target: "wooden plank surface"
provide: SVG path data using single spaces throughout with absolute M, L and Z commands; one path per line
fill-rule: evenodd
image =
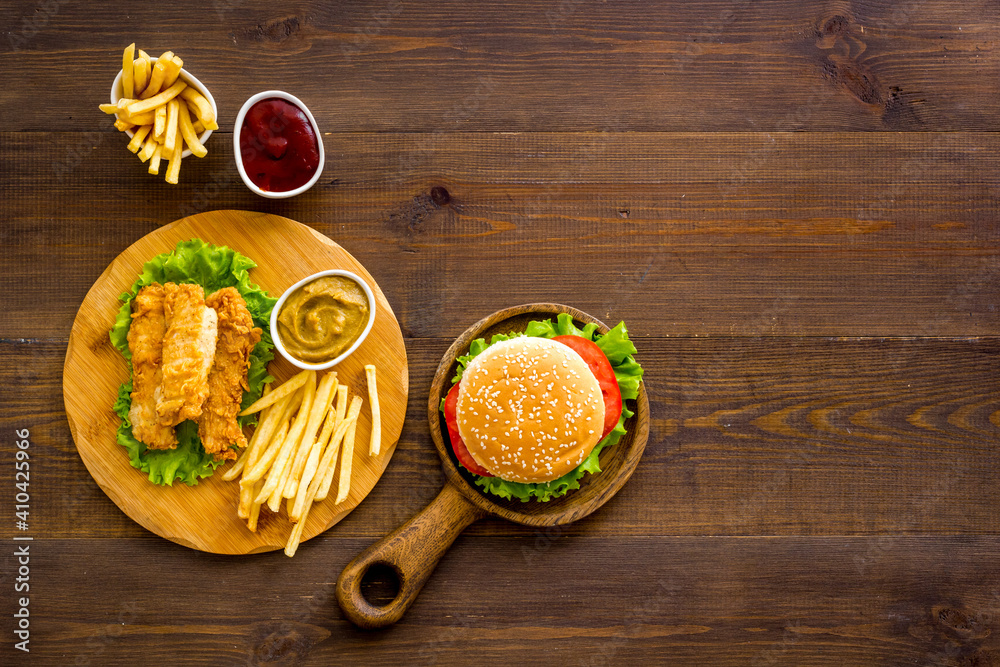
M 225 134 L 214 134 L 206 161 L 188 160 L 177 188 L 149 178 L 113 134 L 99 133 L 96 146 L 54 164 L 36 150 L 37 142 L 73 149 L 74 136 L 7 133 L 1 137 L 20 169 L 0 173 L 3 188 L 22 195 L 10 203 L 1 238 L 21 259 L 0 280 L 69 282 L 70 288 L 53 290 L 42 313 L 29 292 L 8 290 L 8 311 L 0 320 L 0 337 L 49 338 L 64 333 L 89 285 L 133 239 L 184 215 L 217 208 L 257 209 L 292 217 L 328 235 L 368 266 L 391 301 L 407 336 L 459 335 L 474 319 L 509 305 L 548 300 L 566 302 L 598 316 L 624 318 L 639 335 L 986 335 L 1000 333 L 997 188 L 1000 181 L 1000 142 L 995 134 L 666 134 L 662 133 L 392 134 L 341 134 L 325 137 L 329 161 L 320 186 L 291 202 L 257 199 L 239 181 Z M 487 290 L 463 271 L 471 255 L 480 271 L 506 277 L 503 292 Z M 388 252 L 401 257 L 381 271 L 379 260 Z M 97 210 L 86 195 L 95 190 L 105 193 Z M 52 266 L 55 271 L 38 275 L 38 266 Z
M 153 539 L 97 540 L 55 540 L 38 546 L 37 566 L 51 572 L 39 594 L 39 632 L 47 638 L 34 658 L 45 661 L 72 654 L 92 664 L 122 664 L 137 655 L 153 663 L 176 661 L 180 644 L 196 664 L 356 664 L 374 660 L 423 665 L 477 662 L 498 663 L 606 665 L 646 661 L 720 665 L 845 664 L 992 665 L 1000 658 L 1000 641 L 993 629 L 1000 611 L 1000 573 L 995 556 L 1000 544 L 996 536 L 975 538 L 857 537 L 732 538 L 716 537 L 571 538 L 525 534 L 509 537 L 460 537 L 410 612 L 397 626 L 378 631 L 361 631 L 341 619 L 329 584 L 354 552 L 364 547 L 368 540 L 350 539 L 303 544 L 293 562 L 271 553 L 243 558 L 240 572 L 249 582 L 273 578 L 280 567 L 282 594 L 258 585 L 241 588 L 242 603 L 213 613 L 203 600 L 232 595 L 236 583 L 230 563 Z M 87 584 L 71 559 L 74 551 L 91 553 L 117 575 L 85 600 L 69 593 Z M 181 595 L 174 579 L 141 575 L 141 561 L 161 561 L 165 554 L 186 574 Z M 623 567 L 624 552 L 644 567 Z M 816 590 L 838 591 L 817 597 Z M 142 577 L 139 588 L 129 575 Z
M 640 466 L 620 494 L 592 518 L 560 528 L 564 534 L 596 536 L 669 534 L 686 535 L 766 535 L 995 534 L 1000 532 L 1000 486 L 996 485 L 1000 434 L 1000 339 L 838 340 L 773 337 L 708 339 L 638 339 L 653 416 L 647 450 Z M 11 412 L 0 421 L 0 427 L 12 430 L 31 422 L 39 441 L 59 445 L 45 455 L 42 479 L 68 492 L 41 498 L 36 525 L 64 537 L 135 537 L 146 532 L 125 518 L 93 483 L 72 444 L 58 392 L 44 382 L 16 394 L 6 389 L 0 397 Z M 426 396 L 439 359 L 450 339 L 413 339 L 407 343 L 412 394 L 399 446 L 382 480 L 363 503 L 336 528 L 337 535 L 378 538 L 432 500 L 443 480 L 426 425 Z M 45 378 L 61 367 L 61 344 L 0 345 L 2 368 L 15 368 L 25 346 L 39 350 L 32 367 Z M 525 529 L 500 523 L 471 527 L 472 534 L 523 534 Z M 1 387 L 16 384 L 19 377 L 5 370 Z M 55 369 L 39 362 L 51 358 Z
M 170 5 L 142 8 L 118 0 L 98 6 L 60 1 L 56 14 L 28 39 L 24 20 L 38 24 L 47 16 L 13 3 L 0 65 L 7 81 L 0 112 L 14 130 L 92 130 L 104 125 L 89 109 L 106 99 L 121 51 L 131 40 L 155 54 L 174 49 L 218 100 L 222 124 L 230 127 L 248 94 L 278 85 L 309 103 L 323 131 L 499 130 L 506 131 L 619 129 L 644 131 L 935 130 L 993 130 L 999 103 L 989 82 L 1000 74 L 995 27 L 1000 20 L 1000 8 L 987 0 L 957 3 L 944 0 L 829 2 L 818 0 L 671 2 L 600 2 L 532 0 L 513 4 L 455 0 L 427 4 L 385 0 L 333 4 L 315 0 L 281 4 L 224 0 L 198 6 Z M 51 81 L 70 69 L 87 106 L 69 113 L 57 104 L 38 105 L 52 94 Z
M 1000 212 L 998 4 L 987 0 L 702 2 L 462 2 L 221 0 L 210 3 L 0 2 L 5 27 L 0 38 L 0 407 L 0 489 L 16 494 L 12 449 L 18 428 L 31 431 L 31 529 L 0 522 L 0 581 L 11 587 L 17 567 L 12 537 L 31 535 L 31 657 L 13 649 L 16 593 L 4 595 L 0 664 L 221 664 L 496 663 L 783 665 L 1000 665 Z M 410 394 L 401 440 L 381 481 L 352 514 L 289 559 L 278 553 L 236 558 L 202 554 L 154 536 L 126 517 L 92 481 L 75 448 L 64 413 L 61 375 L 70 327 L 87 290 L 118 253 L 149 232 L 190 213 L 231 208 L 270 212 L 301 221 L 346 247 L 377 280 L 400 321 L 409 362 Z M 603 510 L 577 523 L 544 532 L 488 519 L 466 530 L 399 626 L 361 633 L 343 619 L 332 594 L 338 573 L 355 555 L 431 501 L 444 481 L 426 426 L 426 395 L 441 354 L 469 324 L 499 308 L 534 301 L 559 301 L 629 327 L 645 369 L 652 419 L 647 452 L 631 480 Z M 155 55 L 169 47 L 210 88 L 220 107 L 220 124 L 204 160 L 186 160 L 176 188 L 145 174 L 95 105 L 105 101 L 122 48 L 132 40 Z M 281 88 L 306 100 L 323 130 L 328 165 L 316 189 L 290 200 L 260 200 L 242 186 L 232 157 L 232 124 L 244 99 L 266 88 Z M 373 600 L 392 597 L 384 573 L 368 589 Z

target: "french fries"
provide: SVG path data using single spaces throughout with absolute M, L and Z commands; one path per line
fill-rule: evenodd
M 376 381 L 376 367 L 369 363 L 365 368 L 367 380 L 369 396 L 369 401 L 372 417 L 372 424 L 371 437 L 369 451 L 370 456 L 375 456 L 379 455 L 381 442 L 381 422 Z
M 353 399 L 345 421 L 346 426 L 343 446 L 341 450 L 340 473 L 338 485 L 338 494 L 334 504 L 339 504 L 347 498 L 350 488 L 350 480 L 352 471 L 353 455 L 356 425 L 363 400 L 356 395 Z
M 182 145 L 178 144 L 175 148 L 172 156 L 170 159 L 165 179 L 166 183 L 174 184 L 178 183 L 180 165 L 182 157 Z
M 338 387 L 338 401 L 336 410 L 337 424 L 338 427 L 345 422 L 347 413 L 348 393 L 346 385 L 341 393 Z M 335 459 L 328 469 L 327 469 L 317 493 L 316 500 L 324 500 L 327 496 L 332 483 L 335 467 Z M 346 431 L 346 425 L 336 431 L 328 448 L 336 455 L 339 451 L 339 449 Z
M 165 105 L 157 108 L 154 113 L 154 137 L 158 139 L 162 144 L 162 140 L 166 128 L 167 114 L 167 108 Z
M 223 480 L 234 480 L 241 475 L 237 516 L 247 521 L 248 530 L 257 531 L 261 510 L 265 504 L 272 513 L 280 513 L 283 503 L 292 528 L 285 549 L 286 556 L 293 556 L 302 538 L 313 503 L 327 499 L 339 466 L 336 490 L 337 503 L 343 502 L 350 494 L 356 432 L 364 401 L 360 395 L 351 396 L 349 387 L 333 371 L 319 378 L 315 371 L 302 371 L 280 385 L 268 388 L 260 398 L 240 414 L 261 413 L 257 428 L 240 458 L 223 475 Z M 372 397 L 374 423 L 378 422 L 377 391 L 375 384 L 375 370 L 366 368 L 369 397 Z M 184 108 L 179 109 L 179 142 L 184 133 Z M 379 435 L 374 435 L 369 451 L 378 450 Z
M 334 394 L 334 390 L 338 382 L 336 373 L 330 373 L 323 378 L 318 387 L 316 397 L 302 437 L 302 445 L 297 452 L 290 470 L 290 478 L 284 486 L 282 495 L 286 498 L 295 498 L 299 479 L 311 451 L 315 446 L 315 437 L 325 416 L 329 413 Z
M 182 81 L 178 81 L 168 88 L 154 96 L 150 98 L 133 102 L 126 107 L 126 111 L 128 115 L 134 115 L 149 111 L 167 103 L 187 88 L 187 84 Z
M 263 396 L 246 409 L 240 412 L 239 416 L 244 416 L 258 412 L 286 397 L 292 394 L 306 383 L 310 372 L 304 370 L 284 383 L 279 387 L 268 394 Z
M 162 144 L 157 144 L 153 153 L 150 159 L 150 164 L 147 172 L 156 176 L 159 172 L 159 166 L 162 154 Z
M 122 55 L 122 97 L 116 103 L 99 105 L 100 111 L 115 116 L 114 127 L 120 131 L 133 133 L 128 147 L 142 162 L 151 161 L 147 172 L 159 175 L 159 163 L 162 158 L 169 161 L 165 176 L 167 183 L 177 184 L 183 155 L 185 148 L 197 157 L 204 157 L 208 153 L 198 135 L 208 130 L 218 129 L 214 109 L 207 98 L 181 78 L 183 60 L 168 50 L 154 62 L 144 50 L 136 50 L 134 43 L 127 46 Z
M 218 130 L 214 111 L 208 100 L 197 91 L 192 88 L 187 88 L 181 92 L 181 96 L 190 104 L 194 113 L 203 124 L 205 129 Z
M 134 79 L 133 58 L 135 50 L 135 42 L 126 47 L 123 53 L 123 76 L 122 80 L 123 90 L 123 96 L 126 98 L 132 98 L 134 95 Z
M 178 104 L 179 120 L 179 128 L 184 142 L 196 157 L 204 157 L 208 152 L 201 143 L 191 121 L 189 110 L 186 104 Z
M 152 131 L 147 136 L 144 144 L 142 148 L 138 153 L 138 156 L 141 162 L 145 162 L 151 158 L 156 150 L 159 146 L 154 137 Z
M 171 99 L 167 104 L 167 119 L 164 134 L 164 151 L 172 155 L 175 151 L 179 117 L 179 104 L 176 99 Z
M 149 125 L 144 125 L 137 130 L 127 147 L 130 152 L 134 153 L 138 152 L 151 128 Z
M 150 61 L 140 56 L 140 57 L 133 60 L 133 75 L 134 89 L 145 90 L 147 84 L 149 79 L 150 71 Z

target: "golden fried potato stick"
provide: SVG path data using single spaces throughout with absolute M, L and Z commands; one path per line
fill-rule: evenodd
M 327 461 L 328 444 L 335 431 L 337 419 L 336 410 L 329 410 L 322 430 L 313 447 L 300 480 L 292 508 L 289 511 L 289 519 L 294 522 L 299 520 L 304 509 L 305 498 L 307 491 L 312 485 L 312 481 L 315 477 L 324 475 L 326 470 L 322 463 Z
M 131 99 L 134 95 L 134 77 L 133 64 L 135 48 L 135 42 L 126 47 L 123 53 L 122 81 L 123 91 L 123 96 Z
M 133 153 L 137 153 L 142 145 L 147 136 L 152 129 L 152 125 L 143 125 L 136 130 L 131 140 L 127 146 L 128 150 Z
M 193 88 L 188 88 L 180 93 L 181 97 L 193 105 L 196 116 L 203 122 L 205 129 L 217 130 L 218 128 L 214 112 L 211 105 L 206 98 Z
M 158 145 L 151 131 L 148 135 L 142 148 L 137 155 L 142 162 L 145 162 L 151 158 L 155 151 Z
M 327 470 L 333 470 L 336 465 L 336 449 L 331 446 L 325 452 L 315 475 L 310 483 L 303 499 L 302 508 L 285 548 L 285 554 L 289 557 L 294 556 L 301 539 L 312 505 L 318 498 L 317 493 L 321 485 L 322 478 Z
M 349 413 L 344 419 L 338 421 L 336 429 L 327 448 L 328 451 L 332 451 L 332 456 L 336 457 L 352 424 L 356 421 Z M 330 468 L 325 470 L 323 478 L 320 483 L 316 500 L 322 500 L 326 498 L 329 492 L 332 482 L 336 465 L 336 458 L 334 458 Z
M 207 151 L 199 140 L 191 121 L 187 104 L 179 104 L 179 129 L 185 143 L 191 150 L 193 155 L 200 158 L 207 156 Z
M 265 480 L 261 479 L 247 486 L 240 485 L 240 496 L 238 508 L 238 516 L 241 518 L 247 518 L 252 506 L 263 504 L 255 502 L 255 498 L 263 486 Z M 290 422 L 289 420 L 283 421 L 274 437 L 274 441 L 279 445 L 283 442 L 288 433 Z M 251 468 L 256 461 L 249 461 Z
M 309 511 L 312 505 L 312 499 L 307 496 L 314 493 L 314 489 L 310 489 L 307 495 L 306 505 L 304 508 L 303 515 L 299 521 L 295 523 L 284 551 L 285 555 L 289 557 L 294 556 L 301 541 L 302 534 L 305 526 Z
M 312 479 L 302 499 L 301 511 L 298 507 L 298 497 L 292 511 L 297 514 L 297 521 L 294 526 L 285 547 L 285 554 L 290 557 L 294 556 L 303 534 L 310 510 L 315 500 L 319 499 L 317 495 L 328 472 L 332 475 L 336 465 L 337 446 L 332 441 L 324 453 L 316 473 Z M 349 426 L 356 424 L 357 416 L 360 412 L 360 398 L 356 396 L 346 419 L 338 424 L 337 431 L 342 434 L 341 426 Z M 354 410 L 355 405 L 359 405 L 357 411 Z M 352 420 L 351 413 L 354 415 Z
M 319 404 L 318 393 L 315 389 L 316 385 L 316 373 L 311 371 L 311 375 L 304 388 L 306 394 L 313 387 L 311 403 L 307 405 L 305 399 L 296 417 L 296 422 L 288 438 L 291 442 L 291 446 L 284 445 L 282 452 L 278 456 L 265 485 L 265 491 L 272 483 L 272 479 L 276 479 L 277 483 L 271 488 L 267 501 L 267 505 L 272 512 L 279 512 L 282 493 L 291 475 L 294 461 L 300 449 L 305 446 L 304 443 L 311 420 L 314 407 Z M 263 489 L 256 499 L 258 502 L 264 494 Z M 283 452 L 287 452 L 287 456 L 282 457 Z
M 283 383 L 268 395 L 261 398 L 256 401 L 250 406 L 239 413 L 239 416 L 243 416 L 257 412 L 270 405 L 293 393 L 301 387 L 305 386 L 312 372 L 314 378 L 314 371 L 304 370 Z
M 155 121 L 155 112 L 151 111 L 134 116 L 124 115 L 125 120 L 135 125 L 152 125 Z
M 277 513 L 280 511 L 280 504 L 282 496 L 282 491 L 287 482 L 291 467 L 291 457 L 285 463 L 278 478 L 278 482 L 268 498 L 266 504 L 272 512 Z
M 279 452 L 293 420 L 293 416 L 301 403 L 305 391 L 299 390 L 289 398 L 284 399 L 276 405 L 284 405 L 283 410 L 278 411 L 279 419 L 275 424 L 272 432 L 262 433 L 261 442 L 247 462 L 241 482 L 241 486 L 245 488 L 265 475 Z
M 179 101 L 175 99 L 170 99 L 167 104 L 167 113 L 166 128 L 164 134 L 164 149 L 167 154 L 174 154 L 177 142 L 179 114 Z
M 305 392 L 304 388 L 300 388 L 292 396 L 285 409 L 280 421 L 279 433 L 273 436 L 270 443 L 262 443 L 258 450 L 248 462 L 246 470 L 252 470 L 259 459 L 266 457 L 272 462 L 279 451 L 292 424 L 293 418 L 300 406 Z M 248 505 L 254 499 L 251 497 L 246 500 Z M 241 484 L 241 489 L 246 489 Z M 270 466 L 270 462 L 266 464 Z
M 355 396 L 352 401 L 347 420 L 349 424 L 341 451 L 340 473 L 338 487 L 338 493 L 334 504 L 339 504 L 345 500 L 349 494 L 352 469 L 354 444 L 357 420 L 360 412 L 362 401 L 361 397 Z
M 123 132 L 135 127 L 135 125 L 121 118 L 119 118 L 115 121 L 114 126 L 115 128 Z
M 340 427 L 346 420 L 348 401 L 348 387 L 343 385 L 338 390 L 337 413 L 337 420 L 336 424 L 337 428 L 327 449 L 332 450 L 335 456 L 338 451 L 346 430 L 346 425 L 342 430 Z M 326 471 L 317 495 L 315 500 L 322 500 L 327 497 L 332 481 L 336 464 L 336 458 L 333 463 Z
M 165 62 L 164 66 L 165 72 L 163 86 L 168 87 L 174 83 L 178 79 L 183 62 L 180 58 L 175 55 Z M 162 55 L 160 60 L 163 60 Z
M 164 106 L 157 107 L 154 112 L 154 129 L 153 136 L 159 139 L 163 138 L 166 127 L 167 115 L 167 108 L 165 104 Z
M 187 84 L 182 81 L 178 81 L 165 90 L 151 97 L 134 102 L 126 107 L 126 110 L 129 115 L 136 115 L 151 110 L 168 102 L 178 95 L 187 88 Z
M 248 516 L 248 529 L 252 532 L 256 532 L 260 512 L 261 504 L 252 504 L 249 509 Z M 263 483 L 262 481 L 258 481 L 252 490 L 248 489 L 248 495 L 255 495 L 259 488 Z
M 148 170 L 148 174 L 157 175 L 159 172 L 159 166 L 162 154 L 162 145 L 157 144 L 153 153 L 150 159 L 150 164 Z
M 178 143 L 175 147 L 172 157 L 170 159 L 165 177 L 165 182 L 172 184 L 177 184 L 179 179 L 179 172 L 182 159 L 183 143 Z
M 141 56 L 133 60 L 133 65 L 134 95 L 138 96 L 144 91 L 149 79 L 150 72 L 149 68 L 150 64 L 149 61 L 144 59 Z
M 315 398 L 316 384 L 316 375 L 314 371 L 308 371 L 307 381 L 304 387 L 303 399 L 294 423 L 291 427 L 271 468 L 267 483 L 255 499 L 257 503 L 270 496 L 277 486 L 280 477 L 283 473 L 289 460 L 297 448 L 308 419 L 308 414 Z M 254 467 L 249 475 L 245 476 L 241 483 L 253 482 L 260 478 L 266 468 L 262 459 Z
M 169 51 L 163 54 L 158 58 L 156 63 L 152 65 L 152 69 L 150 77 L 150 81 L 146 89 L 140 97 L 142 99 L 147 99 L 157 94 L 163 89 L 170 87 L 164 85 L 164 81 L 166 74 L 166 60 L 172 58 L 173 53 Z
M 296 494 L 299 478 L 315 442 L 315 438 L 325 416 L 330 409 L 335 393 L 337 382 L 337 374 L 333 372 L 325 375 L 319 384 L 316 396 L 302 438 L 302 443 L 297 452 L 291 468 L 288 481 L 283 488 L 282 496 L 286 498 L 293 498 Z
M 103 112 L 112 115 L 117 114 L 119 118 L 128 118 L 126 110 L 127 105 L 136 101 L 136 100 L 124 97 L 119 99 L 117 103 L 111 104 L 107 103 L 99 105 L 99 109 Z
M 370 406 L 372 417 L 372 426 L 369 452 L 370 456 L 376 456 L 380 454 L 381 434 L 381 426 L 380 411 L 376 381 L 376 366 L 369 364 L 365 366 L 367 380 Z

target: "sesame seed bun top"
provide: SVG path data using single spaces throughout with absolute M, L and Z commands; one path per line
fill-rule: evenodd
M 587 457 L 601 438 L 604 420 L 604 403 L 598 381 L 578 352 L 559 342 L 537 337 L 517 337 L 491 345 L 468 363 L 458 393 L 457 418 L 459 433 L 473 458 L 493 474 L 505 480 L 529 483 L 553 481 L 574 469 Z

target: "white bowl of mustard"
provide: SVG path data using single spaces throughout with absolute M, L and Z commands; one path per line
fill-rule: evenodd
M 375 316 L 375 300 L 371 287 L 359 276 L 347 270 L 326 270 L 304 278 L 285 291 L 272 309 L 270 324 L 272 339 L 280 354 L 298 368 L 318 371 L 334 367 L 352 354 L 363 342 L 373 327 Z

